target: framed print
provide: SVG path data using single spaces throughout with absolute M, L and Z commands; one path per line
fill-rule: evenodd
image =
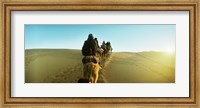
M 90 2 L 84 1 L 56 3 L 46 2 L 5 2 L 2 2 L 3 19 L 2 30 L 3 33 L 2 38 L 2 62 L 3 62 L 1 75 L 4 77 L 1 81 L 3 85 L 2 94 L 4 94 L 2 98 L 5 105 L 21 104 L 67 104 L 131 104 L 135 105 L 140 104 L 144 105 L 149 104 L 157 104 L 184 105 L 188 106 L 193 105 L 197 106 L 199 100 L 197 88 L 199 83 L 198 78 L 199 73 L 198 66 L 198 20 L 198 2 L 180 3 L 153 3 L 127 2 L 117 1 L 113 3 L 109 2 Z

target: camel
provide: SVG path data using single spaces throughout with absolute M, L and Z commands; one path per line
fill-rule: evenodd
M 90 83 L 97 83 L 99 70 L 100 70 L 100 67 L 98 63 L 89 62 L 85 64 L 83 64 L 83 68 L 84 78 L 89 80 Z

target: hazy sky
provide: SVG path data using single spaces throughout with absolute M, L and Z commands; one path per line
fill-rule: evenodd
M 114 51 L 116 52 L 121 51 L 135 52 L 140 51 L 163 51 L 171 49 L 175 49 L 176 26 L 176 25 L 165 24 L 163 25 L 115 25 L 107 24 L 109 25 L 101 24 L 103 25 L 98 24 L 96 25 L 92 24 L 86 25 L 85 24 L 77 25 L 43 25 L 27 24 L 29 25 L 25 25 L 25 49 L 37 49 L 42 48 L 55 49 L 81 49 L 85 40 L 87 39 L 88 35 L 88 34 L 92 33 L 95 38 L 96 36 L 98 40 L 100 45 L 102 44 L 102 41 L 110 41 Z

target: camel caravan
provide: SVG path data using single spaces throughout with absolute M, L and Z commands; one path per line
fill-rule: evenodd
M 112 49 L 111 44 L 112 43 L 103 41 L 102 45 L 100 46 L 99 46 L 97 38 L 93 38 L 95 37 L 91 34 L 90 35 L 89 33 L 88 38 L 84 43 L 82 49 L 82 55 L 84 56 L 82 60 L 83 66 L 83 78 L 79 79 L 78 82 L 79 83 L 97 83 L 98 78 L 99 74 L 99 71 L 102 69 L 105 62 L 111 54 L 112 53 Z

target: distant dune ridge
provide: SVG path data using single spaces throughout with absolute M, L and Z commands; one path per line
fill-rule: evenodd
M 104 60 L 103 69 L 99 72 L 99 76 L 98 83 L 175 83 L 175 54 L 168 54 L 164 52 L 156 52 L 150 51 L 152 52 L 113 52 L 110 57 L 106 60 Z M 77 83 L 79 78 L 83 77 L 83 65 L 81 61 L 83 57 L 80 50 L 64 49 L 31 49 L 29 50 L 25 50 L 25 83 Z

